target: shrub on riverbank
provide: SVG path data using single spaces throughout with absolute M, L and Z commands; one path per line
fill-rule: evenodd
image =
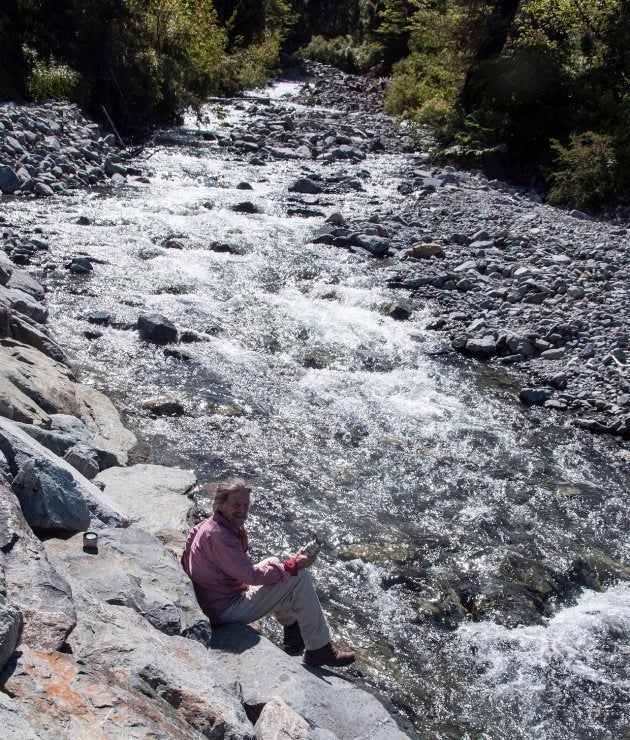
M 396 66 L 387 95 L 387 111 L 436 126 L 443 155 L 469 166 L 481 165 L 495 174 L 525 173 L 529 179 L 535 173 L 547 175 L 553 201 L 575 207 L 599 206 L 630 184 L 624 153 L 627 128 L 630 122 L 630 96 L 627 85 L 630 63 L 626 40 L 630 27 L 630 7 L 621 0 L 585 0 L 579 4 L 541 0 L 466 3 L 461 0 L 447 0 L 423 5 L 407 20 L 410 31 L 410 55 Z
M 103 117 L 103 106 L 123 133 L 140 136 L 152 125 L 174 121 L 189 106 L 197 106 L 210 96 L 235 92 L 246 87 L 264 84 L 277 65 L 282 43 L 292 22 L 290 6 L 281 0 L 216 4 L 224 11 L 221 18 L 212 0 L 69 0 L 61 6 L 53 0 L 8 0 L 0 9 L 0 62 L 5 73 L 0 80 L 0 99 L 26 98 L 32 100 L 67 98 L 87 106 L 92 116 Z

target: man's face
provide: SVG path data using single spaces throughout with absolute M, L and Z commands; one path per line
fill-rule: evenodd
M 235 527 L 239 527 L 243 525 L 248 516 L 250 505 L 250 492 L 237 491 L 230 494 L 226 502 L 219 507 L 219 510 L 231 525 Z

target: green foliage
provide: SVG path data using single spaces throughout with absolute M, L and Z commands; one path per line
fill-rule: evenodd
M 86 86 L 79 73 L 73 70 L 69 66 L 51 61 L 46 63 L 38 59 L 34 64 L 31 72 L 27 80 L 27 90 L 31 98 L 35 101 L 39 101 L 47 99 L 60 100 L 68 100 L 83 105 L 87 102 L 87 95 Z
M 376 42 L 365 42 L 357 44 L 351 36 L 337 37 L 328 41 L 321 36 L 314 36 L 310 42 L 300 53 L 304 58 L 330 65 L 350 73 L 361 73 L 366 72 L 379 64 L 382 53 L 382 46 Z
M 572 134 L 567 148 L 555 139 L 552 143 L 552 148 L 556 155 L 555 168 L 551 177 L 552 184 L 548 195 L 549 203 L 577 208 L 592 208 L 600 206 L 611 198 L 618 189 L 619 172 L 614 145 L 611 137 L 590 131 L 580 135 Z

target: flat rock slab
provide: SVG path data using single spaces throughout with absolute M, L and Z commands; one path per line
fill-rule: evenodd
M 363 737 L 373 740 L 401 740 L 408 737 L 398 727 L 383 705 L 371 695 L 354 686 L 351 682 L 326 669 L 306 669 L 299 658 L 292 658 L 246 626 L 231 625 L 215 629 L 212 642 L 212 653 L 222 673 L 241 685 L 243 705 L 252 713 L 278 697 L 312 726 L 333 732 L 341 740 Z
M 189 636 L 207 645 L 210 641 L 211 629 L 207 619 L 198 606 L 192 585 L 177 559 L 151 533 L 132 527 L 126 529 L 114 528 L 100 530 L 98 534 L 98 553 L 90 553 L 83 551 L 81 534 L 68 539 L 50 539 L 45 543 L 46 552 L 51 563 L 69 582 L 75 595 L 80 592 L 87 598 L 100 602 L 125 607 L 140 614 L 156 629 L 166 634 Z
M 188 529 L 186 515 L 192 503 L 186 494 L 195 484 L 197 479 L 192 471 L 171 467 L 147 464 L 140 464 L 125 468 L 111 468 L 101 472 L 95 480 L 105 485 L 106 495 L 139 526 L 152 534 L 164 529 L 178 529 L 183 531 Z

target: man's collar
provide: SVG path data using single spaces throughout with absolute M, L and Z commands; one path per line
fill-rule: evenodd
M 246 532 L 245 528 L 244 526 L 236 527 L 230 523 L 220 511 L 215 511 L 213 515 L 214 520 L 220 525 L 228 529 L 238 535 Z

